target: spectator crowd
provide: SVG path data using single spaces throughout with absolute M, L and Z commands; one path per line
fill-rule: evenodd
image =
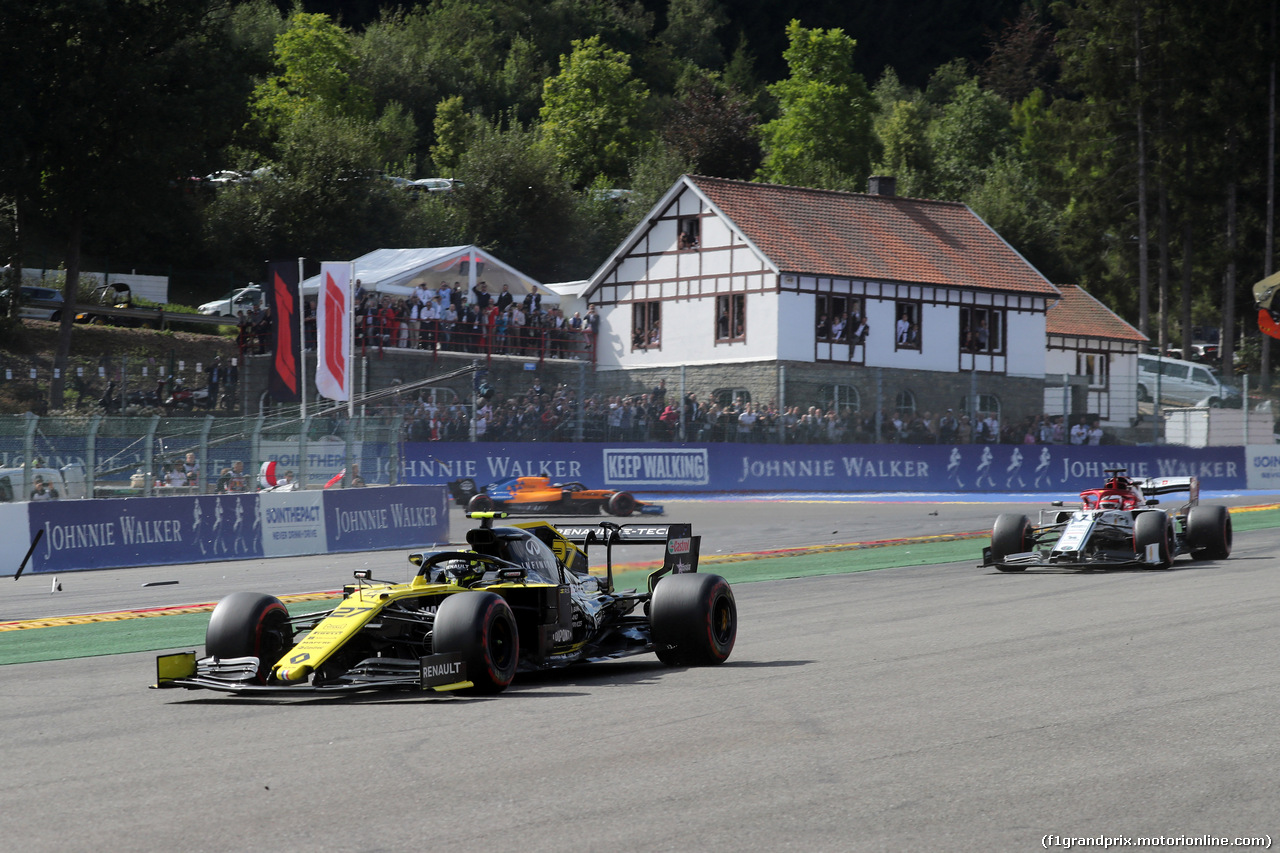
M 469 290 L 462 282 L 442 282 L 434 289 L 421 282 L 406 298 L 366 290 L 358 279 L 355 288 L 354 346 L 361 350 L 394 348 L 590 359 L 601 322 L 595 306 L 567 317 L 557 305 L 543 305 L 543 295 L 537 286 L 520 298 L 511 293 L 508 284 L 493 294 L 484 280 Z M 240 351 L 262 354 L 270 349 L 271 318 L 269 306 L 260 306 L 238 313 Z M 316 341 L 316 298 L 308 296 L 303 303 L 306 348 L 314 349 Z
M 863 413 L 848 407 L 793 406 L 781 408 L 774 403 L 758 404 L 740 399 L 721 403 L 708 394 L 689 393 L 681 400 L 667 389 L 664 379 L 648 392 L 622 395 L 589 395 L 580 400 L 569 386 L 545 387 L 536 378 L 527 390 L 496 400 L 479 400 L 474 419 L 464 402 L 439 403 L 422 393 L 412 399 L 392 402 L 386 415 L 403 419 L 402 438 L 412 441 L 468 441 L 473 433 L 477 441 L 574 441 L 645 441 L 676 441 L 811 444 L 834 443 L 987 444 L 1101 444 L 1110 442 L 1096 418 L 1074 417 L 1070 427 L 1062 415 L 1032 415 L 1012 424 L 1002 424 L 997 414 L 985 412 L 974 417 L 948 409 L 935 416 L 931 411 L 908 414 L 884 413 L 877 430 L 875 413 Z

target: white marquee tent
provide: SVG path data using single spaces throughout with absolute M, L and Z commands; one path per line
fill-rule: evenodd
M 434 291 L 443 280 L 451 286 L 463 286 L 469 294 L 482 281 L 487 282 L 489 293 L 497 295 L 505 283 L 514 295 L 521 297 L 535 287 L 544 293 L 544 305 L 558 301 L 541 283 L 524 274 L 485 251 L 474 246 L 455 246 L 438 248 L 378 249 L 354 260 L 355 269 L 354 278 L 360 280 L 365 290 L 406 297 L 421 282 Z M 319 289 L 319 275 L 303 280 L 302 291 L 304 295 L 314 295 Z

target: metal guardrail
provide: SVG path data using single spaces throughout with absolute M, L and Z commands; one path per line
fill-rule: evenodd
M 148 324 L 155 324 L 155 328 L 166 329 L 170 323 L 178 322 L 212 326 L 236 326 L 234 318 L 169 311 L 162 307 L 157 309 L 143 308 L 119 308 L 112 306 L 96 306 L 79 303 L 76 307 L 77 317 L 83 314 L 92 317 L 114 318 L 138 321 Z
M 161 329 L 165 329 L 172 323 L 187 323 L 211 326 L 236 326 L 235 318 L 172 311 L 162 308 L 123 308 L 83 303 L 75 303 L 74 309 L 77 319 L 82 315 L 92 318 L 99 317 L 135 321 Z M 65 303 L 48 300 L 24 300 L 22 305 L 59 311 L 65 311 Z

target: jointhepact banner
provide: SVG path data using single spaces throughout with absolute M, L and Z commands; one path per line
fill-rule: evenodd
M 258 496 L 262 520 L 262 548 L 264 556 L 270 557 L 318 553 L 324 552 L 327 542 L 323 509 L 324 491 L 293 491 L 289 492 L 265 492 Z

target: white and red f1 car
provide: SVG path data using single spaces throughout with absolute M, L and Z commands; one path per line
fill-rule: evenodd
M 1168 569 L 1177 555 L 1188 554 L 1195 560 L 1227 559 L 1232 550 L 1232 523 L 1227 507 L 1219 505 L 1199 505 L 1199 483 L 1196 477 L 1128 478 L 1125 469 L 1107 469 L 1105 486 L 1080 492 L 1081 508 L 1041 510 L 1038 524 L 1032 524 L 1026 515 L 1006 512 L 998 516 L 993 527 L 990 546 L 983 549 L 983 566 L 993 566 L 1003 572 L 1018 572 L 1037 567 L 1067 569 L 1151 568 Z M 1187 492 L 1188 502 L 1177 508 L 1159 509 L 1157 495 Z M 1054 501 L 1052 506 L 1063 507 L 1063 501 Z

